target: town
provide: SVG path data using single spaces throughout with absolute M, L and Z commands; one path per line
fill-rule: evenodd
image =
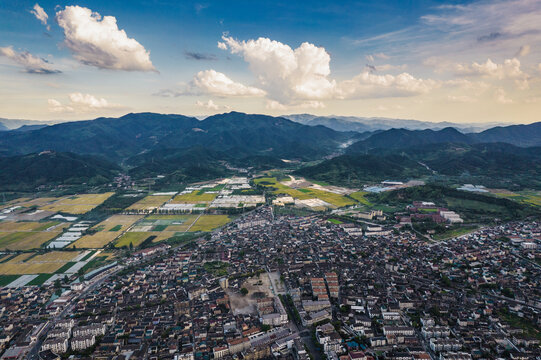
M 242 178 L 234 178 L 188 188 L 181 193 L 157 193 L 139 200 L 118 215 L 96 224 L 75 220 L 47 226 L 66 230 L 45 244 L 61 244 L 62 251 L 53 246 L 44 254 L 15 253 L 2 256 L 0 267 L 10 263 L 30 272 L 51 262 L 59 265 L 49 274 L 14 276 L 0 291 L 0 359 L 49 359 L 72 358 L 116 359 L 340 359 L 479 359 L 492 358 L 533 359 L 541 356 L 541 267 L 540 262 L 541 222 L 536 218 L 476 228 L 465 234 L 439 241 L 412 228 L 411 221 L 424 217 L 454 224 L 460 216 L 431 202 L 415 202 L 402 214 L 388 219 L 381 210 L 369 212 L 345 209 L 306 211 L 304 206 L 288 207 L 280 203 L 286 195 L 298 195 L 292 188 L 269 203 L 263 195 L 234 195 L 251 190 L 254 183 Z M 54 211 L 54 206 L 84 207 L 74 199 L 40 206 Z M 216 210 L 229 211 L 244 208 L 234 218 L 216 214 Z M 5 216 L 29 216 L 12 208 Z M 31 261 L 53 255 L 56 260 Z M 87 266 L 97 258 L 101 259 L 92 268 Z M 207 232 L 191 232 L 198 226 Z M 328 203 L 337 199 L 325 194 Z M 171 237 L 178 241 L 159 241 Z M 31 256 L 26 262 L 18 258 Z

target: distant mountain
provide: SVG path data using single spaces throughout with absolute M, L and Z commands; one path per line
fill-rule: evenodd
M 513 144 L 519 146 L 541 146 L 541 121 L 527 125 L 514 125 L 502 127 L 500 126 L 489 129 L 477 134 L 469 134 L 476 142 L 504 142 Z
M 10 119 L 0 118 L 0 131 L 2 131 L 2 126 L 8 130 L 12 130 L 17 129 L 25 125 L 49 125 L 62 122 L 62 121 L 57 120 L 45 121 L 31 120 L 15 119 Z
M 23 190 L 35 188 L 40 185 L 55 184 L 79 184 L 83 183 L 100 184 L 112 180 L 113 176 L 118 172 L 119 168 L 115 165 L 104 159 L 91 156 L 83 156 L 71 153 L 50 152 L 35 153 L 21 156 L 0 157 L 0 188 L 4 190 Z
M 360 141 L 353 144 L 347 148 L 347 153 L 354 153 L 365 152 L 372 149 L 398 149 L 429 144 L 440 143 L 470 143 L 474 141 L 471 138 L 464 134 L 453 128 L 447 128 L 437 131 L 428 129 L 422 130 L 392 129 L 378 133 L 372 135 L 366 139 Z
M 354 154 L 340 156 L 324 161 L 319 164 L 297 170 L 296 174 L 303 176 L 307 178 L 345 186 L 361 186 L 367 182 L 376 181 L 380 181 L 388 179 L 396 179 L 417 178 L 424 175 L 428 175 L 429 171 L 423 166 L 417 162 L 400 155 L 365 155 Z
M 365 181 L 379 181 L 391 178 L 395 179 L 404 180 L 425 175 L 431 175 L 437 178 L 453 179 L 463 183 L 477 183 L 492 187 L 541 188 L 541 147 L 524 148 L 504 143 L 486 143 L 476 144 L 454 143 L 433 143 L 406 147 L 367 148 L 363 151 L 333 158 L 314 166 L 297 170 L 300 175 L 313 179 L 338 184 L 361 184 Z M 419 167 L 425 167 L 424 171 Z
M 0 131 L 7 131 L 10 129 L 8 128 L 4 125 L 1 123 L 0 124 Z
M 27 132 L 0 132 L 0 154 L 24 154 L 38 152 L 49 149 L 61 152 L 72 152 L 82 154 L 100 155 L 114 160 L 118 160 L 129 157 L 148 150 L 156 146 L 160 140 L 169 135 L 183 133 L 195 127 L 200 123 L 197 119 L 178 115 L 166 115 L 150 113 L 142 113 L 138 114 L 129 114 L 119 118 L 100 118 L 93 120 L 62 123 Z
M 49 125 L 45 125 L 39 124 L 40 125 L 35 124 L 37 125 L 24 125 L 15 129 L 14 129 L 10 131 L 19 132 L 23 132 L 36 130 L 41 129 L 48 126 Z
M 233 112 L 209 117 L 201 121 L 191 117 L 150 113 L 128 114 L 119 118 L 99 118 L 94 120 L 63 123 L 28 132 L 0 132 L 0 154 L 9 155 L 37 152 L 49 149 L 60 151 L 67 151 L 83 154 L 101 155 L 119 161 L 149 151 L 163 149 L 186 149 L 196 146 L 202 146 L 212 150 L 225 151 L 229 149 L 239 149 L 251 155 L 267 155 L 287 158 L 316 159 L 334 152 L 357 133 L 343 133 L 321 126 L 310 127 L 282 118 Z
M 394 128 L 401 128 L 411 130 L 423 130 L 427 129 L 440 130 L 448 127 L 452 127 L 457 129 L 464 133 L 472 133 L 481 131 L 502 124 L 496 123 L 474 123 L 466 124 L 447 122 L 433 122 L 413 120 L 375 117 L 334 116 L 318 116 L 307 114 L 293 114 L 291 115 L 283 115 L 283 117 L 309 126 L 322 125 L 338 131 L 354 131 L 361 132 L 381 130 L 388 130 Z

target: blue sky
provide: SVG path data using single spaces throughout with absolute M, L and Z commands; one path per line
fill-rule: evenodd
M 356 2 L 302 1 L 144 1 L 12 1 L 0 3 L 0 109 L 0 117 L 42 119 L 85 119 L 100 116 L 117 116 L 127 112 L 148 111 L 201 115 L 233 110 L 258 113 L 280 114 L 306 112 L 324 115 L 328 114 L 411 118 L 433 121 L 483 122 L 536 122 L 541 109 L 541 67 L 540 46 L 541 0 L 481 1 L 360 1 Z

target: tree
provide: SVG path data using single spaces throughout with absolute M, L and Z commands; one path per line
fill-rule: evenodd
M 245 296 L 249 293 L 248 289 L 243 287 L 242 289 L 241 287 L 240 293 L 244 296 Z
M 129 246 L 130 251 L 133 251 L 133 243 L 131 242 L 130 241 Z

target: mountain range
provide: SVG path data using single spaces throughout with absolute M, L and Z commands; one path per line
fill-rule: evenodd
M 309 114 L 292 114 L 290 115 L 281 115 L 283 117 L 296 122 L 311 126 L 322 125 L 337 131 L 344 131 L 371 132 L 379 130 L 387 130 L 395 128 L 400 128 L 410 130 L 424 130 L 426 129 L 439 130 L 449 127 L 455 128 L 462 132 L 469 133 L 479 132 L 497 126 L 505 125 L 498 123 L 471 123 L 467 124 L 447 122 L 433 122 L 405 119 L 401 119 L 377 117 L 334 116 L 336 115 L 326 116 L 317 116 Z
M 297 169 L 297 173 L 309 178 L 336 183 L 360 184 L 367 181 L 382 180 L 387 178 L 404 179 L 425 176 L 444 176 L 453 177 L 468 176 L 500 179 L 506 177 L 513 183 L 530 181 L 537 184 L 536 176 L 540 175 L 541 123 L 495 127 L 480 132 L 466 133 L 453 128 L 413 130 L 401 128 L 361 132 L 355 131 L 337 131 L 322 125 L 307 125 L 280 117 L 232 112 L 211 116 L 201 120 L 183 115 L 147 113 L 128 114 L 118 118 L 100 118 L 93 120 L 59 123 L 44 127 L 43 124 L 29 124 L 15 130 L 0 132 L 0 158 L 3 165 L 3 185 L 20 178 L 22 173 L 30 179 L 40 179 L 41 183 L 57 181 L 86 182 L 93 178 L 108 179 L 121 169 L 136 178 L 152 177 L 159 174 L 177 182 L 192 181 L 223 176 L 236 167 L 260 169 L 291 167 L 293 163 L 281 160 L 297 160 L 294 164 L 325 160 L 318 164 Z M 23 168 L 33 169 L 33 162 L 44 174 L 25 172 Z M 61 162 L 72 164 L 73 173 L 59 166 Z M 51 150 L 51 159 L 36 155 Z M 59 172 L 62 176 L 58 177 L 51 172 Z

